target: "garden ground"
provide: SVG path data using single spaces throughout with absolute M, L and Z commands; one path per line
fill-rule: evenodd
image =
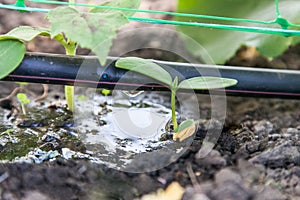
M 108 168 L 102 165 L 92 163 L 83 159 L 68 159 L 60 158 L 38 164 L 10 163 L 1 163 L 0 168 L 0 185 L 1 199 L 9 200 L 18 199 L 38 200 L 49 199 L 129 199 L 140 198 L 144 195 L 155 192 L 160 188 L 165 189 L 174 181 L 181 185 L 173 187 L 179 192 L 181 187 L 185 192 L 183 198 L 185 200 L 206 198 L 220 200 L 226 199 L 241 200 L 246 199 L 263 200 L 300 199 L 300 147 L 299 143 L 300 131 L 300 102 L 296 100 L 288 100 L 253 98 L 227 97 L 227 117 L 220 137 L 214 148 L 207 157 L 201 159 L 197 156 L 207 129 L 208 120 L 203 119 L 199 125 L 196 137 L 187 151 L 175 162 L 166 167 L 156 171 L 147 173 L 127 173 Z M 256 56 L 248 57 L 241 52 L 227 64 L 259 66 L 274 66 L 284 68 L 288 67 L 299 70 L 300 64 L 300 47 L 297 46 L 288 50 L 284 55 L 280 56 L 272 62 Z M 17 24 L 37 24 L 40 18 L 33 19 L 28 14 L 25 18 L 21 13 L 0 10 L 1 32 L 3 33 Z M 63 98 L 63 88 L 59 86 L 50 86 L 50 92 L 48 96 L 40 105 L 48 105 Z M 29 45 L 29 50 L 42 50 L 48 52 L 60 53 L 63 51 L 55 45 L 50 46 L 48 41 L 38 41 Z M 205 116 L 210 112 L 209 97 L 204 95 L 198 95 L 201 115 Z M 136 55 L 153 58 L 171 59 L 156 51 L 137 51 Z M 1 97 L 5 97 L 17 85 L 0 82 Z M 15 99 L 11 102 L 1 103 L 1 111 L 8 114 L 13 105 L 18 105 Z M 42 93 L 40 85 L 31 85 L 31 90 L 36 97 Z M 163 8 L 170 11 L 174 8 Z M 168 195 L 168 190 L 163 194 Z M 161 191 L 155 194 L 161 194 Z M 154 199 L 158 199 L 157 195 Z

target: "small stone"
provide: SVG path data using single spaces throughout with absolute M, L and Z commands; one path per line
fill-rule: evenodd
M 199 188 L 193 187 L 195 188 L 188 186 L 185 190 L 185 192 L 183 196 L 182 200 L 211 200 L 199 189 L 203 189 L 201 187 Z
M 281 138 L 281 134 L 275 133 L 270 135 L 269 136 L 269 140 L 271 140 L 275 141 L 280 138 Z
M 295 135 L 300 131 L 298 129 L 294 128 L 288 128 L 286 131 L 287 134 Z
M 25 193 L 25 197 L 21 199 L 26 200 L 50 200 L 51 198 L 43 194 L 38 191 L 29 191 Z
M 242 179 L 240 175 L 237 173 L 228 168 L 227 168 L 220 170 L 215 176 L 215 178 L 216 184 L 220 186 L 226 183 L 227 182 L 234 182 L 240 184 L 242 183 Z
M 295 166 L 291 169 L 291 173 L 296 175 L 296 176 L 300 177 L 300 167 L 299 166 Z
M 217 150 L 212 150 L 208 155 L 203 158 L 197 158 L 199 157 L 197 153 L 196 156 L 196 162 L 199 166 L 206 167 L 221 167 L 226 166 L 226 161 Z
M 286 188 L 288 185 L 288 180 L 283 178 L 282 180 L 281 178 L 280 185 L 281 187 Z
M 264 172 L 265 170 L 263 165 L 254 165 L 248 161 L 246 160 L 241 159 L 239 160 L 238 161 L 238 168 L 240 173 L 243 178 L 243 180 L 249 182 L 247 183 L 252 183 L 258 181 L 263 175 L 264 177 Z
M 242 187 L 241 184 L 233 182 L 226 182 L 226 184 L 219 185 L 215 190 L 213 190 L 209 196 L 211 199 L 218 200 L 230 199 L 231 200 L 247 200 L 252 199 L 253 195 L 253 191 Z
M 211 181 L 205 181 L 207 182 L 202 182 L 199 184 L 201 189 L 203 192 L 204 193 L 206 194 L 210 192 L 208 191 L 213 191 L 211 190 L 215 189 L 215 184 Z
M 258 151 L 262 151 L 266 148 L 267 144 L 267 140 L 261 140 L 257 141 L 255 140 L 250 142 L 249 142 L 244 145 L 246 145 L 245 147 L 249 154 L 250 154 L 254 153 Z
M 293 136 L 289 133 L 285 133 L 281 135 L 283 136 L 282 137 L 286 139 L 289 139 Z
M 17 195 L 12 192 L 8 191 L 4 191 L 3 193 L 2 191 L 1 198 L 3 199 L 12 200 L 16 200 L 19 198 L 16 196 Z
M 292 187 L 296 186 L 299 182 L 300 184 L 299 180 L 300 181 L 298 176 L 294 175 L 292 175 L 291 179 L 289 181 L 289 186 Z
M 299 196 L 300 196 L 300 184 L 296 185 L 296 187 L 294 187 L 294 193 Z
M 71 159 L 75 154 L 75 152 L 67 148 L 63 148 L 61 149 L 62 153 L 62 157 L 66 159 Z
M 188 200 L 192 199 L 192 198 L 194 194 L 194 188 L 190 186 L 188 186 L 185 188 L 185 192 L 183 196 L 182 200 Z
M 254 200 L 274 200 L 275 198 L 273 197 L 277 197 L 276 198 L 276 200 L 286 200 L 287 198 L 277 189 L 269 187 L 265 187 L 262 192 L 258 193 L 255 197 Z
M 146 174 L 140 174 L 139 176 L 135 177 L 133 181 L 135 189 L 136 187 L 140 193 L 149 193 L 158 189 L 158 185 L 156 181 L 154 181 L 151 177 Z
M 296 165 L 300 163 L 300 154 L 296 146 L 293 146 L 291 142 L 288 141 L 272 149 L 270 149 L 261 153 L 254 157 L 249 160 L 250 162 L 255 163 L 262 164 L 267 166 L 276 168 L 277 167 L 285 167 L 290 164 L 294 164 Z
M 274 169 L 268 168 L 265 170 L 267 171 L 266 174 L 266 179 L 271 179 L 278 180 L 280 179 L 282 175 L 282 170 L 284 169 L 278 168 Z
M 253 128 L 254 132 L 258 135 L 267 135 L 271 133 L 273 129 L 274 125 L 269 121 L 265 120 L 261 120 L 263 121 L 259 121 Z

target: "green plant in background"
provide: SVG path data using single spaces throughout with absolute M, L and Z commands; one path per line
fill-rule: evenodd
M 15 82 L 22 88 L 25 86 L 29 84 L 26 82 Z
M 26 105 L 30 103 L 30 101 L 25 93 L 19 93 L 18 92 L 17 97 L 21 105 L 22 112 L 25 116 L 27 114 L 25 105 Z
M 17 0 L 15 4 L 15 6 L 20 7 L 26 7 L 25 2 L 24 1 L 26 0 Z
M 299 1 L 289 0 L 280 1 L 276 0 L 262 0 L 258 1 L 248 0 L 240 1 L 242 0 L 212 0 L 208 1 L 204 0 L 179 0 L 177 11 L 187 13 L 237 18 L 241 18 L 234 21 L 223 21 L 212 19 L 199 19 L 183 17 L 177 18 L 180 20 L 213 24 L 222 24 L 243 25 L 255 27 L 281 27 L 284 29 L 288 29 L 290 25 L 295 29 L 299 29 L 300 25 L 295 25 L 296 23 L 300 24 L 300 6 Z M 183 26 L 179 26 L 178 30 L 191 37 L 204 47 L 215 63 L 220 64 L 225 62 L 234 55 L 238 48 L 239 48 L 243 45 L 256 47 L 259 52 L 264 56 L 270 58 L 277 56 L 283 53 L 290 45 L 294 45 L 300 42 L 300 37 L 286 37 L 278 35 L 270 35 L 255 33 L 247 33 L 237 32 L 230 30 L 222 30 Z M 201 52 L 197 51 L 197 49 L 193 49 L 193 46 L 187 39 L 186 44 L 187 49 L 195 56 L 201 57 Z M 245 23 L 244 19 L 254 19 L 252 21 L 262 21 L 258 23 Z
M 73 56 L 76 54 L 77 45 L 78 46 L 89 49 L 96 54 L 101 64 L 105 64 L 113 39 L 116 35 L 116 30 L 128 22 L 127 16 L 130 14 L 125 12 L 110 10 L 112 9 L 95 8 L 86 13 L 80 12 L 72 7 L 69 6 L 65 7 L 57 7 L 49 12 L 46 17 L 50 23 L 50 29 L 25 26 L 21 26 L 14 29 L 4 35 L 0 35 L 0 80 L 16 69 L 23 59 L 25 54 L 26 48 L 25 43 L 30 41 L 39 36 L 46 36 L 58 41 L 59 43 L 63 45 L 66 51 L 66 55 Z M 105 6 L 116 6 L 134 8 L 138 8 L 140 4 L 140 0 L 117 0 L 109 2 L 105 2 Z M 65 86 L 65 94 L 68 107 L 71 111 L 75 111 L 74 100 L 74 90 L 73 86 Z M 24 1 L 17 1 L 20 3 L 25 2 Z M 71 0 L 70 0 L 70 3 L 75 3 Z M 135 14 L 131 12 L 130 15 Z
M 193 120 L 187 120 L 183 122 L 178 126 L 176 114 L 176 93 L 178 89 L 184 89 L 205 90 L 230 87 L 237 84 L 237 80 L 225 78 L 211 77 L 207 76 L 195 77 L 184 80 L 179 83 L 177 75 L 172 81 L 171 75 L 165 69 L 149 60 L 144 59 L 135 57 L 128 57 L 119 59 L 116 63 L 116 67 L 136 72 L 147 76 L 159 81 L 169 87 L 171 91 L 171 98 L 172 120 L 175 133 L 173 136 L 174 141 L 179 137 L 179 133 L 183 133 L 184 130 L 192 125 L 193 125 Z

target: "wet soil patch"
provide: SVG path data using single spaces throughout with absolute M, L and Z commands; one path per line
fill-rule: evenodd
M 75 159 L 67 160 L 61 157 L 49 158 L 40 164 L 10 163 L 3 163 L 0 167 L 0 180 L 2 192 L 2 199 L 131 199 L 140 197 L 144 194 L 155 191 L 159 188 L 166 188 L 171 182 L 176 181 L 185 188 L 185 194 L 183 199 L 190 199 L 198 193 L 187 169 L 191 167 L 203 194 L 212 199 L 222 199 L 226 197 L 232 199 L 273 199 L 275 194 L 280 199 L 295 199 L 300 194 L 299 177 L 300 179 L 299 160 L 300 155 L 299 146 L 300 126 L 299 122 L 300 114 L 298 101 L 290 100 L 280 100 L 245 98 L 228 97 L 228 110 L 225 125 L 216 145 L 206 158 L 199 158 L 198 152 L 202 145 L 202 141 L 206 133 L 206 128 L 209 121 L 204 119 L 200 122 L 198 131 L 191 145 L 183 155 L 173 163 L 159 170 L 146 173 L 128 173 L 115 170 L 100 164 L 94 164 L 84 159 Z M 202 95 L 198 97 L 201 102 L 200 109 L 202 113 L 209 113 L 208 97 Z M 79 146 L 72 139 L 69 147 Z M 54 138 L 49 137 L 43 138 L 49 142 Z M 142 162 L 159 162 L 159 160 L 150 160 Z M 55 150 L 51 144 L 48 149 Z M 82 148 L 75 149 L 84 152 Z

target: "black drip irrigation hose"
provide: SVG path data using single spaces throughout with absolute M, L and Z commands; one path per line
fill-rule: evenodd
M 71 85 L 86 87 L 113 89 L 119 89 L 130 90 L 134 89 L 143 90 L 168 90 L 168 88 L 160 84 L 155 80 L 140 74 L 116 68 L 115 65 L 117 58 L 110 58 L 105 66 L 101 66 L 96 57 L 88 56 L 82 56 L 70 57 L 61 55 L 47 54 L 40 54 L 32 53 L 26 55 L 21 64 L 9 75 L 0 81 L 12 81 L 38 83 L 52 84 Z M 180 80 L 198 76 L 218 76 L 226 78 L 232 78 L 238 80 L 238 85 L 224 89 L 212 90 L 208 91 L 204 90 L 197 90 L 196 93 L 202 93 L 221 94 L 225 91 L 226 95 L 230 95 L 252 97 L 266 97 L 279 98 L 300 99 L 300 71 L 292 70 L 282 70 L 258 68 L 238 67 L 212 65 L 180 63 L 171 62 L 153 61 L 166 69 L 170 73 L 172 77 L 178 76 Z

